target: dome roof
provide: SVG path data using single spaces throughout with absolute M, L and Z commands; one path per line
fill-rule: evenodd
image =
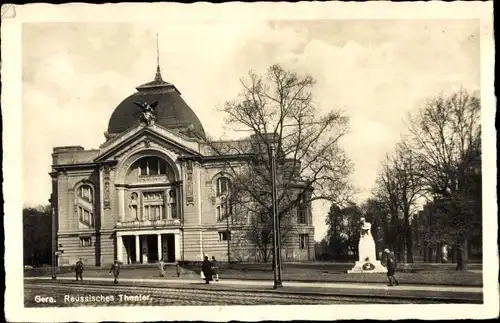
M 158 65 L 155 80 L 137 87 L 138 92 L 131 95 L 121 102 L 115 109 L 110 118 L 107 133 L 110 135 L 116 135 L 136 125 L 139 119 L 141 108 L 134 102 L 144 102 L 150 104 L 157 102 L 154 114 L 156 118 L 154 123 L 169 129 L 173 129 L 184 130 L 184 134 L 194 137 L 198 136 L 205 137 L 205 132 L 201 123 L 196 115 L 183 99 L 180 92 L 174 85 L 162 80 L 159 66 Z

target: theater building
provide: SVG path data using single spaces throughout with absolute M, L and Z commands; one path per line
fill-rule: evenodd
M 88 265 L 106 265 L 117 259 L 125 264 L 157 262 L 162 257 L 166 262 L 189 261 L 201 261 L 204 255 L 217 257 L 218 261 L 226 261 L 230 250 L 231 261 L 260 261 L 258 253 L 253 246 L 246 244 L 242 247 L 232 246 L 228 241 L 234 228 L 226 221 L 222 220 L 221 213 L 228 209 L 223 200 L 217 198 L 230 186 L 231 177 L 223 172 L 220 160 L 211 154 L 203 140 L 205 132 L 199 119 L 182 98 L 180 92 L 174 85 L 164 81 L 158 67 L 154 81 L 138 86 L 136 92 L 125 99 L 116 107 L 110 118 L 104 142 L 98 149 L 87 150 L 80 146 L 54 147 L 52 157 L 52 194 L 51 199 L 54 212 L 56 232 L 56 244 L 63 253 L 58 256 L 57 263 L 63 265 L 73 264 L 80 258 Z M 314 229 L 312 222 L 311 209 L 309 205 L 298 210 L 296 234 L 283 246 L 282 256 L 285 261 L 306 261 L 314 259 Z

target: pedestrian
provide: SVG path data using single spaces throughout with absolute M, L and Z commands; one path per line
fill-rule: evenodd
M 163 258 L 161 258 L 159 262 L 160 276 L 160 277 L 164 277 L 165 273 L 165 266 Z
M 83 264 L 81 257 L 76 263 L 75 267 L 76 277 L 77 282 L 78 281 L 79 277 L 82 282 L 83 280 L 82 275 L 84 267 Z
M 110 269 L 109 274 L 113 273 L 114 277 L 114 284 L 118 284 L 118 278 L 120 270 L 120 264 L 118 260 L 115 260 Z
M 210 281 L 213 281 L 212 274 L 212 267 L 210 261 L 208 260 L 208 256 L 204 256 L 204 259 L 201 270 L 206 284 L 209 284 Z
M 215 256 L 212 256 L 211 266 L 213 273 L 215 276 L 215 281 L 218 282 L 219 276 L 219 266 L 217 260 L 216 261 Z
M 396 262 L 395 256 L 393 252 L 386 248 L 384 251 L 385 257 L 386 255 L 387 267 L 387 276 L 389 281 L 389 285 L 387 286 L 393 286 L 393 281 L 396 286 L 400 284 L 399 283 L 397 279 L 395 278 Z

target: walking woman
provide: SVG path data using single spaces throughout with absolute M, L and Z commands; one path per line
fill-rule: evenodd
M 204 276 L 205 282 L 207 284 L 209 284 L 210 281 L 213 281 L 212 276 L 212 267 L 210 261 L 208 260 L 208 256 L 205 256 L 204 259 L 201 270 Z
M 161 258 L 159 262 L 160 276 L 160 277 L 164 277 L 165 273 L 165 266 L 163 258 Z

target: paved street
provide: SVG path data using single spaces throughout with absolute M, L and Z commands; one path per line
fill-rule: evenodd
M 127 305 L 131 306 L 154 305 L 224 305 L 319 304 L 388 303 L 441 303 L 445 302 L 480 303 L 482 298 L 481 290 L 473 289 L 440 290 L 439 286 L 425 289 L 405 286 L 390 288 L 384 285 L 379 286 L 358 284 L 338 284 L 337 288 L 326 286 L 298 283 L 285 282 L 283 288 L 278 290 L 272 290 L 272 282 L 222 281 L 208 285 L 204 284 L 198 280 L 122 279 L 118 285 L 112 284 L 112 279 L 103 277 L 87 279 L 83 282 L 77 282 L 68 277 L 61 277 L 54 281 L 48 278 L 25 279 L 25 306 L 106 306 Z M 145 295 L 146 299 L 132 300 L 118 295 L 141 295 Z M 57 303 L 41 302 L 37 295 L 51 297 Z M 99 295 L 108 296 L 108 301 L 94 301 L 90 295 L 94 297 Z M 90 297 L 82 303 L 68 297 L 74 297 L 79 296 Z
M 246 291 L 238 290 L 232 291 L 206 288 L 205 286 L 193 288 L 125 286 L 100 283 L 53 282 L 49 281 L 41 282 L 31 281 L 25 284 L 25 306 L 47 307 L 58 306 L 116 306 L 187 305 L 297 305 L 304 305 L 368 303 L 414 303 L 409 301 L 388 302 L 367 297 L 339 297 L 319 294 L 306 296 L 301 294 L 266 291 Z M 99 301 L 91 299 L 101 295 L 111 297 L 107 300 Z M 43 303 L 37 296 L 53 297 L 54 304 L 48 299 Z M 125 300 L 126 296 L 132 298 L 136 295 L 143 295 L 141 300 Z M 79 301 L 80 296 L 87 299 Z

